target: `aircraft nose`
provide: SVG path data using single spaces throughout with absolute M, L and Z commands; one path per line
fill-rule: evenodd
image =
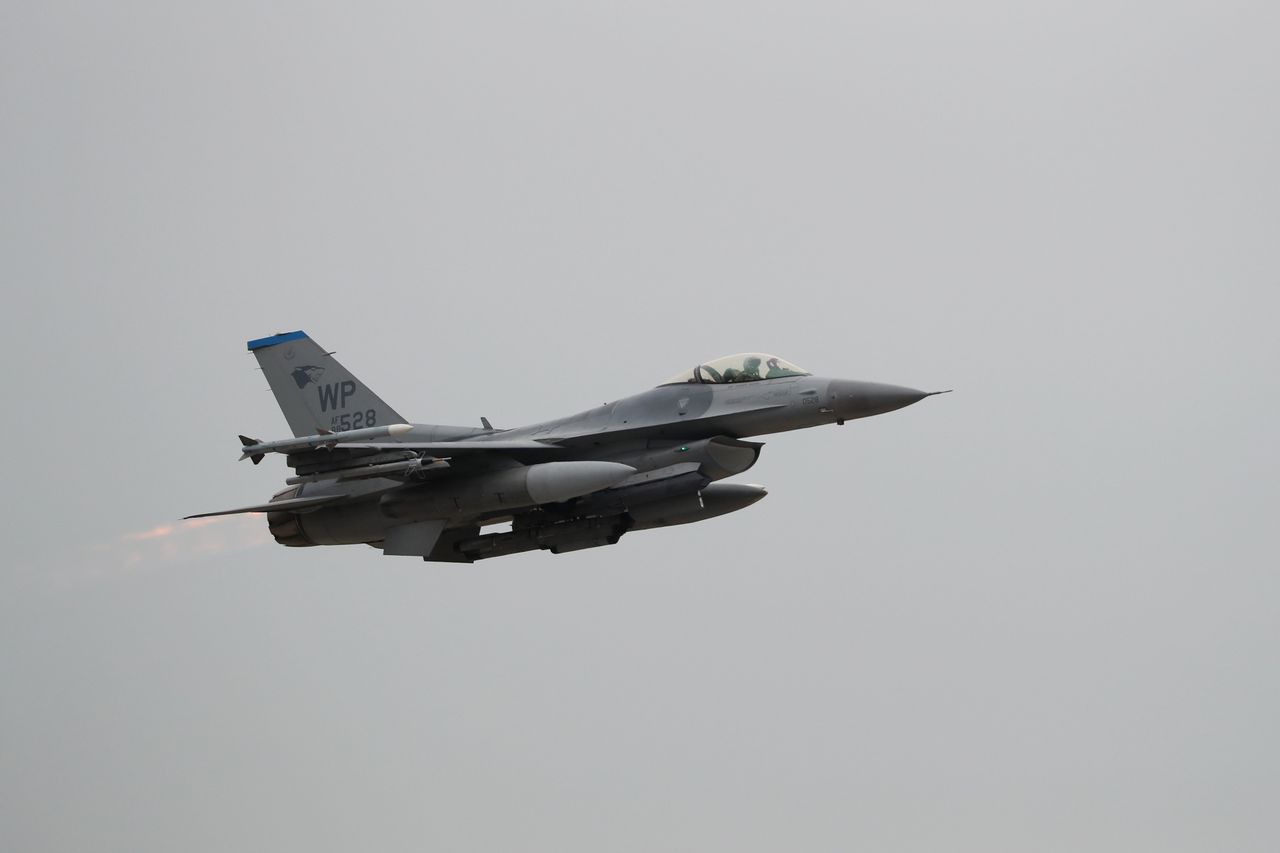
M 934 394 L 943 392 L 926 392 L 904 386 L 849 380 L 833 380 L 829 389 L 836 413 L 842 419 L 851 419 L 882 414 L 905 407 Z

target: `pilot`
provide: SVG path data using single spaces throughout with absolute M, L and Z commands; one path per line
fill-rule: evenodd
M 761 360 L 758 356 L 750 356 L 744 359 L 743 369 L 738 377 L 737 381 L 749 381 L 758 380 L 762 378 L 759 371 Z
M 769 369 L 765 378 L 776 378 L 790 375 L 790 371 L 780 366 L 776 357 L 770 357 L 766 363 Z

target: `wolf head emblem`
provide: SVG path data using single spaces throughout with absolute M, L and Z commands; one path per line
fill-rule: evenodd
M 324 368 L 311 365 L 304 365 L 294 369 L 291 374 L 299 389 L 303 389 L 306 385 L 317 382 L 324 372 Z

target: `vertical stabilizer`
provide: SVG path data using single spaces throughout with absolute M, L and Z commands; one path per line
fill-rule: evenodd
M 249 341 L 247 347 L 256 357 L 294 435 L 298 436 L 313 435 L 325 430 L 336 432 L 405 422 L 401 416 L 301 330 Z

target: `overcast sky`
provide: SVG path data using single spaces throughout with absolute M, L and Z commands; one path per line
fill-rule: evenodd
M 0 581 L 0 848 L 17 851 L 1081 851 L 1274 851 L 1280 843 L 1280 588 L 1276 568 L 1280 333 L 1280 10 L 1264 2 L 647 3 L 288 4 L 0 4 L 0 248 L 5 554 Z M 958 391 L 880 418 L 772 437 L 746 481 L 768 485 L 769 497 L 741 513 L 560 557 L 540 552 L 458 567 L 384 556 L 366 547 L 282 549 L 257 515 L 190 527 L 181 516 L 261 501 L 281 486 L 285 467 L 235 463 L 238 432 L 270 440 L 289 432 L 243 342 L 304 328 L 397 409 L 418 422 L 511 426 L 586 409 L 728 352 L 771 351 L 820 374 Z

